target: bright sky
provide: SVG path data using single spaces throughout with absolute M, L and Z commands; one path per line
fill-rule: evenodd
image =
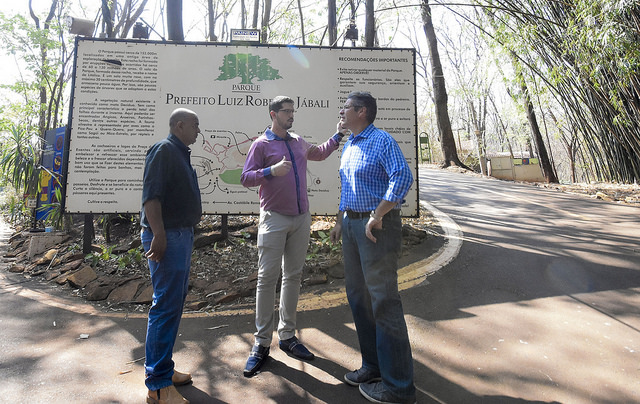
M 18 75 L 18 70 L 16 60 L 10 55 L 0 53 L 0 84 L 14 83 Z M 8 1 L 10 0 L 0 0 L 0 11 L 6 15 L 21 14 L 25 16 L 29 16 L 28 0 Z M 98 0 L 71 0 L 79 7 L 83 6 L 93 15 L 83 15 L 81 11 L 74 17 L 93 19 L 98 11 Z M 145 15 L 142 16 L 148 23 L 153 24 L 153 16 L 159 14 L 160 6 L 165 0 L 148 0 Z M 40 16 L 45 16 L 51 5 L 52 0 L 31 0 L 35 12 Z M 189 10 L 193 9 L 196 0 L 184 0 L 185 18 Z M 162 25 L 158 22 L 157 26 Z M 185 23 L 185 31 L 187 26 Z
M 204 0 L 183 0 L 183 23 L 186 39 L 200 41 L 205 39 L 205 23 L 203 19 L 206 13 Z M 162 35 L 166 36 L 162 25 L 161 8 L 166 0 L 148 0 L 142 18 L 151 25 Z M 94 20 L 99 10 L 100 0 L 64 0 L 72 1 L 78 11 L 71 15 L 75 17 Z M 14 83 L 18 72 L 14 58 L 8 55 L 0 54 L 0 84 Z M 29 15 L 28 0 L 0 0 L 0 11 L 7 15 L 12 15 L 17 13 L 27 16 Z M 40 16 L 45 16 L 51 5 L 52 0 L 31 0 L 35 11 Z M 161 39 L 152 32 L 150 39 Z M 83 7 L 88 14 L 81 12 Z
M 14 82 L 17 75 L 17 70 L 16 63 L 13 57 L 3 53 L 0 54 L 0 64 L 3 68 L 0 72 L 0 84 L 6 84 Z M 4 1 L 0 3 L 0 11 L 7 15 L 11 15 L 22 11 L 21 9 L 28 10 L 26 0 L 23 5 L 22 2 Z
M 204 40 L 204 23 L 203 19 L 206 14 L 204 7 L 206 3 L 202 0 L 183 0 L 184 15 L 183 22 L 186 40 Z M 156 27 L 160 34 L 164 35 L 161 13 L 161 8 L 166 0 L 148 0 L 144 13 L 142 17 L 146 22 Z M 0 84 L 14 83 L 18 76 L 17 62 L 12 56 L 0 53 Z M 100 0 L 64 0 L 73 2 L 78 11 L 71 15 L 75 17 L 94 20 L 99 10 Z M 0 11 L 6 15 L 21 14 L 25 16 L 29 16 L 28 0 L 0 0 Z M 52 0 L 31 0 L 35 11 L 40 16 L 45 16 L 51 5 Z M 364 27 L 364 22 L 358 23 L 362 33 Z M 156 35 L 151 33 L 151 39 L 161 39 Z M 80 10 L 84 9 L 90 14 L 85 14 Z M 411 46 L 403 44 L 395 46 Z M 396 40 L 401 39 L 399 35 Z

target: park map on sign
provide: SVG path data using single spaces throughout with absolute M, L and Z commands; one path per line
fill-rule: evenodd
M 242 187 L 240 178 L 245 160 L 249 149 L 255 137 L 250 139 L 246 134 L 237 132 L 220 130 L 203 130 L 204 139 L 202 146 L 202 154 L 193 153 L 192 158 L 192 163 L 197 172 L 201 182 L 200 184 L 201 192 L 205 194 L 211 193 L 217 189 L 224 191 L 228 191 L 228 186 Z

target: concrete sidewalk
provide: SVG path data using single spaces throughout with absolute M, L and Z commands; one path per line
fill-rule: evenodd
M 143 370 L 146 315 L 101 313 L 80 299 L 69 298 L 50 284 L 8 273 L 4 268 L 0 268 L 0 350 L 0 366 L 3 376 L 0 386 L 0 402 L 13 403 L 143 403 L 146 395 Z M 342 382 L 344 373 L 361 367 L 356 334 L 343 289 L 319 294 L 306 293 L 300 298 L 298 321 L 300 338 L 316 356 L 316 360 L 304 362 L 291 358 L 278 349 L 276 337 L 271 348 L 271 357 L 259 375 L 249 379 L 243 377 L 242 370 L 253 342 L 254 319 L 252 310 L 231 310 L 210 315 L 184 315 L 174 351 L 176 369 L 193 373 L 194 384 L 178 388 L 180 392 L 193 403 L 351 403 L 366 402 L 357 389 Z M 435 254 L 403 268 L 399 273 L 399 286 L 404 290 L 423 284 L 427 276 L 454 259 L 461 245 L 460 229 L 452 220 L 430 205 L 422 204 L 436 216 L 446 237 L 445 245 Z M 420 380 L 416 380 L 419 403 L 432 402 Z M 0 256 L 5 252 L 9 230 L 4 224 L 0 229 Z M 413 346 L 424 342 L 412 330 L 412 323 L 408 320 Z

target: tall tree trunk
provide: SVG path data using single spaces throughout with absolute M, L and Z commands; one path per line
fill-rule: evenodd
M 571 128 L 568 135 L 559 122 L 557 118 L 552 109 L 548 108 L 548 113 L 555 125 L 560 135 L 560 139 L 565 147 L 566 152 L 569 159 L 570 164 L 570 168 L 571 182 L 574 183 L 576 182 L 576 157 L 577 151 L 577 132 Z
M 115 7 L 110 7 L 110 0 L 102 0 L 102 14 L 103 22 L 105 29 L 106 36 L 109 38 L 114 38 L 113 22 L 114 18 L 113 14 L 113 10 L 115 10 Z
M 513 159 L 514 157 L 513 149 L 510 141 L 505 131 L 505 137 L 508 147 L 508 149 L 510 154 L 510 158 Z
M 173 41 L 184 42 L 184 35 L 182 17 L 182 0 L 167 0 L 167 8 L 166 10 L 167 18 L 168 40 Z
M 532 142 L 530 137 L 527 137 L 526 142 L 526 146 L 527 152 L 530 158 L 534 158 L 536 157 L 536 153 L 534 151 Z
M 557 183 L 558 181 L 548 156 L 547 152 L 537 120 L 534 108 L 529 95 L 528 88 L 525 83 L 521 80 L 521 87 L 523 92 L 526 114 L 530 125 L 530 129 L 537 149 L 541 165 L 545 178 L 548 183 Z
M 475 130 L 474 133 L 476 137 L 476 142 L 477 146 L 479 163 L 480 169 L 482 175 L 488 175 L 487 168 L 487 161 L 485 148 L 484 141 L 484 132 L 479 130 Z
M 246 27 L 246 14 L 247 16 L 246 1 L 244 0 L 240 0 L 241 4 L 241 29 L 245 29 Z
M 365 46 L 371 48 L 375 46 L 375 27 L 374 4 L 374 0 L 366 0 L 365 7 Z
M 215 27 L 216 19 L 214 5 L 213 0 L 209 0 L 207 1 L 208 5 L 208 14 L 209 36 L 209 41 L 213 42 L 217 42 L 218 38 L 215 34 Z M 242 4 L 244 8 L 244 0 Z M 242 19 L 243 23 L 244 23 L 244 18 Z
M 476 144 L 481 174 L 487 175 L 487 165 L 485 141 L 484 138 L 486 130 L 486 115 L 487 111 L 486 104 L 487 97 L 485 93 L 483 98 L 479 99 L 477 110 L 475 104 L 471 101 L 468 102 L 468 107 L 470 111 L 470 118 L 476 139 Z
M 328 22 L 329 42 L 329 46 L 333 47 L 337 46 L 337 25 L 336 16 L 337 12 L 336 7 L 336 0 L 328 0 Z
M 143 0 L 135 4 L 136 9 L 134 10 L 130 0 L 125 0 L 124 6 L 122 7 L 118 22 L 114 24 L 113 33 L 113 38 L 126 38 L 129 32 L 136 23 L 138 19 L 145 9 L 148 0 Z M 115 1 L 111 8 L 111 15 L 115 17 Z
M 455 165 L 468 169 L 470 169 L 461 162 L 458 156 L 448 111 L 448 96 L 446 90 L 446 86 L 439 54 L 437 40 L 434 29 L 428 0 L 422 0 L 421 5 L 421 11 L 424 29 L 428 43 L 432 68 L 432 79 L 436 114 L 444 160 L 441 165 L 446 168 L 451 165 Z
M 258 21 L 259 11 L 260 0 L 254 0 L 254 5 L 252 23 L 252 27 L 253 29 L 257 29 L 258 25 Z
M 495 112 L 495 114 L 497 121 L 500 125 L 499 129 L 501 129 L 504 136 L 505 144 L 506 142 L 510 155 L 510 156 L 513 160 L 514 156 L 512 146 L 508 136 L 507 129 L 507 127 L 504 123 L 500 115 L 500 111 L 498 109 L 492 96 L 489 96 L 489 100 L 490 100 Z M 504 150 L 502 149 L 502 147 L 500 151 Z
M 305 40 L 304 21 L 303 13 L 302 11 L 301 0 L 297 0 L 299 14 L 300 16 L 300 21 L 302 40 L 302 44 L 304 45 L 306 44 Z
M 270 16 L 272 1 L 270 0 L 264 0 L 264 4 L 263 17 L 261 27 L 261 43 L 268 43 L 268 38 L 269 24 Z
M 576 182 L 576 173 L 575 154 L 574 149 L 572 144 L 567 143 L 566 146 L 567 153 L 570 157 L 570 168 L 571 182 L 574 183 Z

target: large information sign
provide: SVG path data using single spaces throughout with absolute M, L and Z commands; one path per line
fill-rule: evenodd
M 197 172 L 205 214 L 254 214 L 259 212 L 258 188 L 244 188 L 239 179 L 251 143 L 270 123 L 267 103 L 276 96 L 287 95 L 295 100 L 295 121 L 292 130 L 314 144 L 322 143 L 335 133 L 340 109 L 349 93 L 354 90 L 369 91 L 378 99 L 378 115 L 374 125 L 391 133 L 401 146 L 417 180 L 417 136 L 415 101 L 415 51 L 411 49 L 380 49 L 268 46 L 243 46 L 202 43 L 175 43 L 144 41 L 77 38 L 76 47 L 66 177 L 65 211 L 69 213 L 139 213 L 145 153 L 152 144 L 168 135 L 169 114 L 178 107 L 189 108 L 198 114 L 202 133 L 192 147 L 192 163 Z M 320 215 L 335 214 L 338 208 L 340 183 L 338 173 L 341 148 L 323 162 L 308 162 L 308 189 L 312 213 Z M 403 215 L 414 216 L 418 214 L 418 192 L 416 179 L 403 207 Z

